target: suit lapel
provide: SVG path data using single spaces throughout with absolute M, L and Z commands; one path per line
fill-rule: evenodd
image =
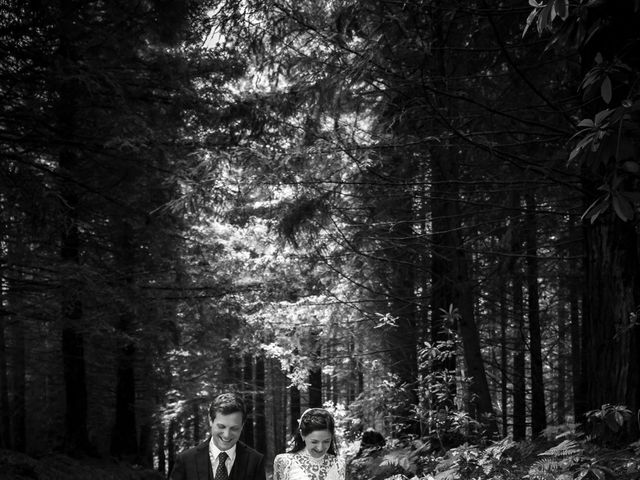
M 209 480 L 210 478 L 211 463 L 209 459 L 209 441 L 197 446 L 198 450 L 196 457 L 196 469 L 198 477 L 198 480 Z
M 229 480 L 241 479 L 245 478 L 245 473 L 247 466 L 247 452 L 244 444 L 239 441 L 236 445 L 236 457 L 234 461 L 233 466 L 230 473 Z

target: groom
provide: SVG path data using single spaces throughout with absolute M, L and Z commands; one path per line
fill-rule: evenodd
M 265 480 L 265 463 L 263 455 L 239 441 L 246 415 L 245 406 L 241 396 L 233 393 L 226 393 L 218 396 L 209 407 L 209 421 L 211 429 L 211 437 L 204 443 L 183 452 L 178 455 L 173 469 L 169 476 L 169 480 Z

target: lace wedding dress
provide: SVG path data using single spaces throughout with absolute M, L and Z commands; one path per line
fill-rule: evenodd
M 305 449 L 294 453 L 286 453 L 277 455 L 274 460 L 274 480 L 345 480 L 345 465 L 343 459 L 331 454 L 325 454 L 322 458 L 313 458 Z

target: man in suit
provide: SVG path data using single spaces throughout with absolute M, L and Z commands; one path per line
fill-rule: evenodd
M 169 476 L 169 480 L 265 480 L 265 463 L 264 456 L 239 440 L 246 417 L 245 405 L 240 395 L 232 393 L 226 393 L 219 396 L 214 400 L 209 409 L 209 421 L 211 429 L 211 436 L 206 442 L 185 451 L 178 455 L 173 469 Z

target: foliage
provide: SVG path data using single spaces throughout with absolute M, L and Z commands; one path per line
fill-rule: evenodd
M 384 447 L 369 449 L 362 449 L 350 460 L 349 465 L 350 478 L 359 479 L 375 478 L 379 480 L 400 477 L 415 477 L 421 475 L 430 457 L 426 454 L 429 446 L 419 440 L 410 441 L 406 436 L 403 440 L 395 439 L 390 439 Z
M 412 442 L 393 442 L 381 452 L 374 453 L 368 456 L 357 456 L 350 465 L 354 480 L 364 480 L 369 475 L 379 479 L 388 479 L 398 475 L 408 478 L 416 478 L 428 480 L 463 479 L 467 480 L 484 479 L 511 479 L 520 478 L 515 471 L 513 462 L 518 452 L 517 444 L 508 437 L 487 447 L 482 447 L 465 444 L 450 450 L 444 454 L 433 453 L 428 444 L 417 440 Z
M 635 218 L 640 199 L 640 165 L 638 161 L 640 122 L 640 71 L 637 60 L 631 52 L 638 44 L 637 32 L 627 36 L 621 30 L 619 38 L 607 32 L 619 21 L 617 17 L 631 16 L 631 22 L 638 14 L 638 6 L 629 4 L 623 8 L 618 8 L 612 1 L 594 2 L 581 1 L 572 6 L 565 0 L 553 0 L 539 3 L 534 0 L 529 0 L 532 7 L 523 35 L 535 20 L 540 34 L 547 30 L 553 33 L 552 44 L 564 49 L 581 48 L 593 57 L 585 57 L 585 64 L 591 65 L 584 75 L 580 87 L 585 104 L 590 103 L 583 113 L 592 112 L 593 116 L 580 119 L 577 123 L 577 131 L 573 137 L 576 142 L 568 160 L 581 160 L 588 169 L 601 177 L 602 183 L 599 188 L 602 193 L 584 212 L 583 217 L 592 223 L 609 208 L 623 221 L 628 222 Z M 607 34 L 618 43 L 613 51 L 612 39 L 605 45 L 596 43 Z
M 585 414 L 587 431 L 594 440 L 610 446 L 617 446 L 625 439 L 625 432 L 630 428 L 630 422 L 634 422 L 633 414 L 630 409 L 623 405 L 619 405 L 603 404 L 600 409 L 592 410 Z
M 402 387 L 396 376 L 389 372 L 385 373 L 379 362 L 373 365 L 382 372 L 376 381 L 367 386 L 349 406 L 349 410 L 351 419 L 348 431 L 353 438 L 359 437 L 366 428 L 375 424 L 379 419 L 383 419 L 384 429 L 394 435 L 400 435 L 401 424 L 391 420 L 396 418 L 397 410 L 406 411 L 412 409 L 411 398 L 406 387 Z
M 424 480 L 514 480 L 524 478 L 531 480 L 576 480 L 635 479 L 640 471 L 640 463 L 636 455 L 628 449 L 612 450 L 604 449 L 584 439 L 567 439 L 555 444 L 540 451 L 541 444 L 523 442 L 517 443 L 508 437 L 486 446 L 465 444 L 438 455 L 419 442 L 393 443 L 381 451 L 366 455 L 357 455 L 350 463 L 350 472 L 354 480 L 364 480 L 368 478 L 387 480 L 399 476 Z
M 386 447 L 368 452 L 360 452 L 351 460 L 350 470 L 355 480 L 368 478 L 385 479 L 395 478 L 399 475 L 424 480 L 501 480 L 525 478 L 532 480 L 602 480 L 615 478 L 632 479 L 640 472 L 640 463 L 636 454 L 640 449 L 637 443 L 615 450 L 603 448 L 601 440 L 594 435 L 586 435 L 575 425 L 558 425 L 548 427 L 544 432 L 546 439 L 533 442 L 515 442 L 509 437 L 485 445 L 466 443 L 446 451 L 434 449 L 430 443 L 418 439 L 391 440 Z M 623 406 L 603 405 L 601 409 L 591 412 L 590 416 L 605 424 L 611 422 L 611 428 L 619 430 L 628 419 L 628 410 Z
M 426 479 L 433 480 L 463 479 L 468 480 L 493 479 L 502 479 L 513 478 L 510 473 L 511 460 L 517 445 L 508 437 L 484 449 L 479 447 L 466 444 L 451 450 L 437 465 L 435 475 L 427 475 Z
M 590 456 L 586 454 L 585 445 L 581 445 L 573 440 L 564 440 L 563 442 L 539 454 L 543 458 L 535 462 L 529 469 L 529 477 L 533 480 L 575 479 L 602 480 L 606 478 L 620 478 L 617 473 L 604 463 L 602 458 L 597 455 Z
M 448 448 L 466 442 L 478 441 L 485 430 L 478 419 L 473 418 L 465 404 L 465 398 L 469 397 L 470 378 L 461 378 L 459 364 L 463 347 L 459 334 L 451 328 L 460 320 L 460 314 L 452 306 L 449 311 L 442 311 L 444 329 L 446 340 L 435 342 L 424 342 L 418 353 L 420 371 L 423 372 L 420 378 L 420 402 L 417 408 L 417 414 L 424 427 L 423 435 L 428 435 L 436 444 L 434 448 Z

